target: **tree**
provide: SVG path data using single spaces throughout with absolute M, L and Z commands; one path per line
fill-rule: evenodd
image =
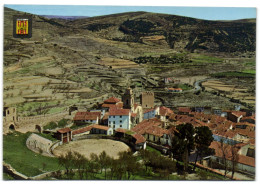
M 185 123 L 187 124 L 181 124 L 176 127 L 176 129 L 179 131 L 175 133 L 175 135 L 172 140 L 172 151 L 173 155 L 176 159 L 181 160 L 184 162 L 184 166 L 188 166 L 188 158 L 191 152 L 194 148 L 194 133 L 195 133 L 193 125 L 189 123 Z M 187 167 L 184 167 L 184 171 L 187 171 Z
M 69 177 L 73 164 L 73 153 L 70 151 L 68 152 L 64 155 L 59 156 L 58 159 L 59 164 L 65 168 L 66 170 L 67 177 Z
M 74 166 L 76 167 L 80 178 L 82 180 L 83 178 L 86 165 L 86 164 L 88 161 L 88 159 L 84 157 L 84 156 L 77 152 L 74 152 L 73 155 L 72 161 Z
M 91 153 L 90 157 L 90 161 L 88 165 L 89 166 L 89 170 L 92 174 L 92 178 L 95 178 L 96 173 L 100 170 L 100 165 L 99 160 L 97 155 L 93 153 Z
M 131 176 L 135 175 L 141 168 L 141 165 L 137 162 L 136 157 L 133 156 L 131 152 L 125 151 L 123 152 L 119 152 L 119 159 L 121 163 L 123 172 L 125 172 L 126 178 L 129 180 Z
M 222 157 L 224 168 L 225 173 L 224 171 L 224 177 L 226 177 L 227 173 L 228 161 L 227 163 L 228 151 L 229 148 L 228 144 L 225 144 L 223 139 L 220 140 L 219 148 L 222 154 Z
M 234 174 L 236 170 L 237 163 L 239 158 L 238 149 L 235 145 L 232 145 L 231 148 L 231 163 L 232 161 L 231 168 L 232 174 L 231 178 L 235 177 L 234 176 Z
M 142 158 L 142 160 L 146 168 L 145 170 L 146 170 L 147 173 L 147 169 L 151 162 L 149 161 L 151 161 L 151 157 L 153 153 L 150 152 L 152 151 L 149 151 L 145 149 L 146 150 L 141 150 L 140 149 L 139 154 Z
M 193 170 L 195 170 L 196 166 L 196 161 L 197 163 L 198 156 L 202 156 L 213 155 L 214 153 L 214 149 L 209 148 L 209 147 L 214 139 L 212 135 L 213 135 L 209 127 L 205 126 L 195 127 L 195 141 L 196 153 L 196 157 L 194 166 Z
M 107 176 L 106 175 L 106 171 L 109 166 L 110 166 L 111 158 L 107 155 L 105 151 L 104 151 L 98 156 L 100 157 L 98 157 L 101 168 L 101 172 L 102 174 L 102 169 L 105 169 L 105 180 Z

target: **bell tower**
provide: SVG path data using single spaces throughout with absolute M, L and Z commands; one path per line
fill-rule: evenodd
M 122 97 L 123 107 L 125 109 L 131 109 L 132 112 L 134 109 L 134 96 L 133 92 L 131 88 L 127 88 L 125 92 Z

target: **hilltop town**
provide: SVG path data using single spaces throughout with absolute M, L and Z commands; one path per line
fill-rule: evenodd
M 80 153 L 92 152 L 87 147 L 80 149 L 82 142 L 76 147 L 72 143 L 86 139 L 100 138 L 121 141 L 125 143 L 134 151 L 145 150 L 147 146 L 151 147 L 159 151 L 163 154 L 172 157 L 174 150 L 175 141 L 174 137 L 179 134 L 178 127 L 180 125 L 190 124 L 195 129 L 199 127 L 207 127 L 212 133 L 213 140 L 210 141 L 209 148 L 214 149 L 214 154 L 203 155 L 199 155 L 195 161 L 194 155 L 198 154 L 196 146 L 189 154 L 188 162 L 197 164 L 200 168 L 206 168 L 216 173 L 223 175 L 225 171 L 230 171 L 232 164 L 236 163 L 236 167 L 235 172 L 240 173 L 239 178 L 232 176 L 232 178 L 240 179 L 247 178 L 247 179 L 254 178 L 255 170 L 255 116 L 254 112 L 241 110 L 238 108 L 224 111 L 208 107 L 178 107 L 171 109 L 164 106 L 158 106 L 154 105 L 154 92 L 142 92 L 139 104 L 135 99 L 135 94 L 131 88 L 127 88 L 121 98 L 111 97 L 99 103 L 95 109 L 91 109 L 87 111 L 81 110 L 74 106 L 69 111 L 72 124 L 67 125 L 63 128 L 48 128 L 49 124 L 44 126 L 40 123 L 35 124 L 35 128 L 34 133 L 29 136 L 26 142 L 27 147 L 33 151 L 37 152 L 49 157 L 61 155 L 72 149 L 75 151 L 81 150 Z M 15 112 L 15 108 L 7 108 L 5 111 L 5 121 L 13 123 L 9 127 L 9 131 L 14 130 L 14 125 L 19 123 Z M 50 135 L 55 141 L 47 141 L 46 136 L 42 135 Z M 104 148 L 110 155 L 111 150 L 108 148 Z M 236 149 L 236 155 L 231 151 Z M 231 175 L 226 175 L 231 178 Z

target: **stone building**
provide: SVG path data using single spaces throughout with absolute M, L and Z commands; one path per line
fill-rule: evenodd
M 134 109 L 134 94 L 131 88 L 127 88 L 125 92 L 122 97 L 123 107 L 125 109 L 130 109 L 133 113 Z
M 8 132 L 8 129 L 12 129 L 14 130 L 17 124 L 18 118 L 17 120 L 17 115 L 16 108 L 14 107 L 4 107 L 3 112 L 3 124 L 4 132 Z
M 143 109 L 149 109 L 154 108 L 154 93 L 152 92 L 142 92 L 142 94 L 140 96 L 140 102 L 142 106 Z
M 72 139 L 72 130 L 69 128 L 64 128 L 57 130 L 56 135 L 55 133 L 56 138 L 62 141 L 62 143 L 66 143 L 71 141 Z

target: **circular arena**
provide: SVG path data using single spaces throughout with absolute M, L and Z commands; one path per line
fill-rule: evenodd
M 67 144 L 62 144 L 64 145 L 59 146 L 52 151 L 55 156 L 59 156 L 69 151 L 74 151 L 80 153 L 86 157 L 86 158 L 90 158 L 91 153 L 97 154 L 98 156 L 101 152 L 105 151 L 109 156 L 114 158 L 115 159 L 119 158 L 118 157 L 118 153 L 122 151 L 127 151 L 130 149 L 127 145 L 122 142 L 112 140 L 108 139 L 83 139 L 85 140 L 72 141 Z

